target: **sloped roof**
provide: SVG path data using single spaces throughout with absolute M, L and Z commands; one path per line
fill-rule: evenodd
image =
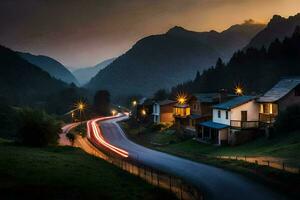
M 191 114 L 189 117 L 192 119 L 198 119 L 202 117 L 203 117 L 203 115 L 195 114 Z
M 240 96 L 236 97 L 230 100 L 223 103 L 218 104 L 212 107 L 218 109 L 229 110 L 233 108 L 237 107 L 250 101 L 255 99 L 257 97 L 255 96 Z
M 198 101 L 206 103 L 212 103 L 216 101 L 216 99 L 218 99 L 220 94 L 218 93 L 197 93 L 192 95 L 196 97 Z
M 268 91 L 262 96 L 258 99 L 258 102 L 274 102 L 279 100 L 286 95 L 296 87 L 300 84 L 300 77 L 296 78 L 283 79 L 280 81 L 272 88 Z
M 175 103 L 177 102 L 172 100 L 166 99 L 168 100 L 164 100 L 157 103 L 161 106 Z
M 200 122 L 199 125 L 215 129 L 221 129 L 228 128 L 229 126 L 225 124 L 218 123 L 211 121 L 207 121 L 203 122 Z

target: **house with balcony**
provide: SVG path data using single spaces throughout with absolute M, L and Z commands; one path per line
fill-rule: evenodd
M 212 115 L 212 120 L 207 121 L 199 123 L 198 138 L 203 141 L 208 141 L 214 144 L 220 145 L 225 144 L 231 143 L 234 139 L 235 134 L 241 133 L 245 130 L 257 129 L 259 125 L 258 105 L 256 102 L 257 96 L 239 96 L 227 101 L 213 106 Z
M 153 111 L 152 115 L 153 117 L 153 121 L 155 124 L 166 123 L 174 123 L 173 108 L 173 107 L 176 103 L 176 101 L 170 100 L 162 100 L 164 101 L 154 102 L 153 105 Z
M 278 115 L 288 107 L 296 104 L 300 105 L 300 77 L 296 78 L 288 78 L 280 80 L 276 85 L 259 98 L 258 97 L 257 102 L 259 105 L 259 118 L 260 126 L 263 127 L 271 127 L 275 121 Z
M 233 97 L 233 95 L 229 95 L 228 96 L 226 92 L 220 92 L 216 93 L 199 93 L 191 95 L 191 96 L 184 101 L 184 103 L 180 103 L 180 101 L 172 107 L 174 107 L 174 116 L 175 122 L 178 128 L 182 128 L 186 131 L 190 133 L 195 135 L 198 127 L 197 124 L 200 122 L 206 121 L 211 119 L 212 117 L 212 107 L 217 104 Z

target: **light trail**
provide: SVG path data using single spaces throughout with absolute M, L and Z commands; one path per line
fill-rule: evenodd
M 87 134 L 89 139 L 92 139 L 92 136 L 94 136 L 97 142 L 101 144 L 103 146 L 114 152 L 123 157 L 127 158 L 129 155 L 129 153 L 128 152 L 124 150 L 114 146 L 105 141 L 105 140 L 99 127 L 97 124 L 98 121 L 102 121 L 115 118 L 122 116 L 119 113 L 119 115 L 112 117 L 103 117 L 87 121 Z

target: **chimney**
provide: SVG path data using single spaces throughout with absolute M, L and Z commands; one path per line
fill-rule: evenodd
M 220 89 L 219 92 L 219 103 L 221 103 L 227 100 L 228 94 L 228 93 L 227 89 Z

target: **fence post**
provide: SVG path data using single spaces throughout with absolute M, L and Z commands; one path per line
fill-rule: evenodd
M 283 161 L 282 164 L 282 170 L 285 171 L 285 165 Z
M 245 160 L 246 162 L 246 156 L 244 156 Z
M 267 159 L 268 167 L 270 166 L 270 161 L 268 160 Z
M 153 185 L 153 169 L 151 167 L 151 182 Z
M 182 191 L 182 183 L 180 181 L 180 200 L 184 199 L 183 198 Z
M 172 188 L 171 183 L 171 178 L 173 177 L 169 176 L 169 181 L 170 191 L 172 191 L 171 186 Z
M 157 184 L 159 187 L 159 172 L 157 170 Z

